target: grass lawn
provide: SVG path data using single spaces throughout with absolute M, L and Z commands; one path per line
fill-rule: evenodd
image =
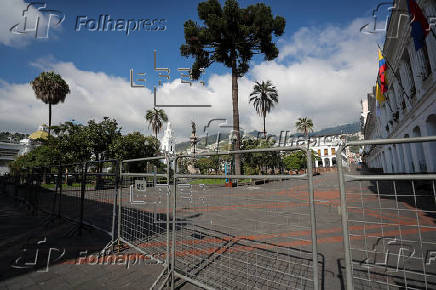
M 79 183 L 72 183 L 72 185 L 68 185 L 64 184 L 62 186 L 63 189 L 81 188 L 81 184 Z M 41 187 L 48 189 L 55 189 L 56 187 L 56 185 L 54 184 L 41 184 Z M 86 187 L 90 187 L 95 185 L 94 184 L 87 184 Z

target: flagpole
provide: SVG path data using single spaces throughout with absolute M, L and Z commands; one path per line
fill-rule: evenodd
M 382 93 L 384 97 L 386 100 L 385 102 L 387 103 L 392 114 L 393 113 L 394 113 L 390 104 L 389 98 Z M 379 78 L 377 78 L 377 83 L 379 87 L 380 91 L 381 89 L 381 85 L 379 81 Z
M 377 45 L 382 55 L 386 62 L 386 63 L 391 70 L 394 76 L 397 80 L 403 92 L 410 101 L 411 99 L 411 98 L 406 92 L 402 84 L 401 80 L 397 75 L 395 71 L 391 65 L 387 58 L 384 54 L 383 51 L 380 46 L 378 42 Z

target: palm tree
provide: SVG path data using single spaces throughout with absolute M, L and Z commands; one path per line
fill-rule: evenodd
M 295 125 L 297 130 L 298 131 L 304 133 L 304 134 L 307 140 L 309 132 L 313 132 L 313 122 L 310 118 L 306 117 L 302 117 L 304 118 L 299 118 Z
M 29 83 L 31 84 L 36 96 L 36 98 L 42 100 L 44 103 L 49 105 L 49 117 L 48 134 L 50 137 L 51 122 L 52 110 L 51 106 L 65 101 L 66 95 L 70 93 L 69 85 L 64 81 L 60 75 L 55 73 L 52 71 L 50 72 L 43 72 L 32 81 Z
M 147 122 L 149 123 L 148 128 L 152 127 L 152 130 L 155 135 L 156 138 L 161 129 L 163 125 L 163 122 L 167 122 L 168 118 L 166 114 L 163 109 L 159 109 L 155 108 L 146 112 L 146 116 L 145 117 Z
M 271 81 L 268 80 L 267 82 L 262 81 L 262 83 L 258 82 L 254 85 L 252 93 L 251 92 L 250 97 L 249 103 L 253 102 L 253 106 L 258 114 L 263 117 L 263 131 L 265 138 L 266 136 L 265 121 L 267 113 L 269 113 L 276 103 L 278 103 L 278 93 L 277 88 L 273 86 Z

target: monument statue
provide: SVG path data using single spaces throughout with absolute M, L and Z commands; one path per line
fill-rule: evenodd
M 191 121 L 192 133 L 190 138 L 191 144 L 191 153 L 194 153 L 195 155 L 196 150 L 196 146 L 199 141 L 199 139 L 196 135 L 196 126 L 195 122 Z
M 196 134 L 196 126 L 195 122 L 191 121 L 192 131 L 192 135 L 195 136 Z

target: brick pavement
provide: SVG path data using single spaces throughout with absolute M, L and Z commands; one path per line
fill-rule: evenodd
M 135 252 L 131 251 L 126 253 L 117 260 L 113 261 L 97 263 L 91 260 L 79 259 L 86 254 L 80 252 L 87 251 L 89 257 L 96 257 L 98 250 L 102 249 L 110 240 L 108 235 L 96 230 L 83 230 L 81 237 L 74 231 L 77 226 L 62 219 L 52 219 L 45 215 L 33 216 L 23 207 L 3 195 L 0 202 L 0 289 L 94 289 L 98 288 L 113 289 L 145 289 L 150 287 L 162 269 L 160 265 L 145 263 L 144 259 L 126 267 L 126 255 L 135 256 Z M 51 259 L 47 270 L 47 260 L 50 254 Z M 37 263 L 33 263 L 36 255 L 38 249 Z M 60 257 L 64 250 L 64 255 Z

